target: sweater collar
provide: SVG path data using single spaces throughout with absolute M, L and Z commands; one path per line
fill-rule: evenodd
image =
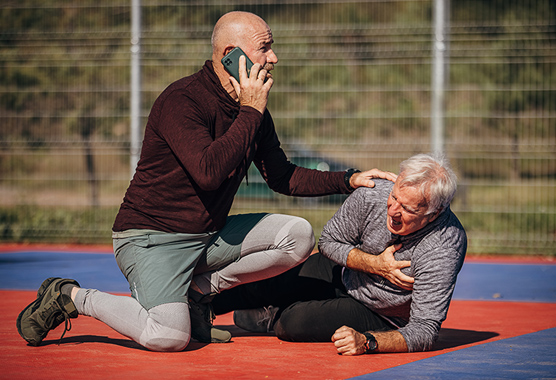
M 207 60 L 204 65 L 201 71 L 202 76 L 205 81 L 209 87 L 213 89 L 216 93 L 218 97 L 227 107 L 235 110 L 239 109 L 239 103 L 234 100 L 230 95 L 224 88 L 221 83 L 219 78 L 215 72 L 213 66 L 212 60 Z

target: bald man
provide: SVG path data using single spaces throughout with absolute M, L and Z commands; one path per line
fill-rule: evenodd
M 184 349 L 192 338 L 202 342 L 229 342 L 231 333 L 212 328 L 213 313 L 210 301 L 214 295 L 241 284 L 276 276 L 304 261 L 314 248 L 315 241 L 311 225 L 304 219 L 292 216 L 266 213 L 228 216 L 235 195 L 250 165 L 254 163 L 271 189 L 282 194 L 297 196 L 319 196 L 338 193 L 346 194 L 361 186 L 374 187 L 373 178 L 395 179 L 395 175 L 374 169 L 369 171 L 323 172 L 299 167 L 289 162 L 280 146 L 271 115 L 266 108 L 269 94 L 274 82 L 271 73 L 278 59 L 272 48 L 273 35 L 265 21 L 252 13 L 231 12 L 222 16 L 215 26 L 212 38 L 212 60 L 207 60 L 199 72 L 176 81 L 163 91 L 153 105 L 146 127 L 140 160 L 113 226 L 113 238 L 116 261 L 129 283 L 132 297 L 116 296 L 90 289 L 81 288 L 76 280 L 55 278 L 45 280 L 39 290 L 37 299 L 22 311 L 17 320 L 19 334 L 32 345 L 39 345 L 50 330 L 67 320 L 82 315 L 94 317 L 150 350 L 157 351 L 179 351 Z M 240 47 L 254 64 L 248 75 L 244 56 L 239 60 L 240 82 L 228 75 L 220 60 L 236 47 Z

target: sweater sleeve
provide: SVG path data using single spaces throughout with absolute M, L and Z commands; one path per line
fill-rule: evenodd
M 365 195 L 373 190 L 361 188 L 355 190 L 346 200 L 331 219 L 327 223 L 324 227 L 319 240 L 319 249 L 322 254 L 337 263 L 345 267 L 349 253 L 352 249 L 359 246 L 361 241 L 361 234 L 365 224 L 365 216 L 369 214 L 370 203 L 366 201 Z
M 238 115 L 228 130 L 221 136 L 214 138 L 211 134 L 211 114 L 205 110 L 218 106 L 218 104 L 200 104 L 184 93 L 179 91 L 165 98 L 160 115 L 159 131 L 162 135 L 179 161 L 200 188 L 205 191 L 216 190 L 241 163 L 245 158 L 247 151 L 254 143 L 257 132 L 262 119 L 262 114 L 251 107 L 241 107 Z M 206 101 L 210 103 L 211 99 L 209 97 Z
M 305 168 L 296 165 L 290 162 L 282 149 L 270 114 L 266 111 L 261 133 L 260 145 L 257 149 L 257 153 L 254 162 L 262 176 L 270 188 L 274 191 L 285 195 L 300 196 L 320 196 L 334 194 L 348 194 L 350 191 L 344 183 L 344 172 L 331 172 Z
M 446 318 L 449 306 L 455 286 L 457 275 L 461 266 L 458 253 L 454 248 L 430 247 L 420 247 L 426 251 L 426 256 L 412 261 L 415 273 L 415 281 L 413 290 L 409 321 L 407 325 L 399 329 L 407 344 L 410 352 L 430 350 L 437 338 L 442 323 Z

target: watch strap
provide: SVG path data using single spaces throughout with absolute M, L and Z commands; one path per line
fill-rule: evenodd
M 344 182 L 346 186 L 351 192 L 355 190 L 350 184 L 350 180 L 353 174 L 361 172 L 360 170 L 352 168 L 351 168 L 347 170 L 346 171 L 344 175 Z

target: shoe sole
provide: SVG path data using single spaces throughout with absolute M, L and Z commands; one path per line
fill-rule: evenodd
M 232 337 L 230 333 L 230 336 L 225 339 L 227 340 L 221 340 L 211 339 L 211 343 L 218 343 L 216 344 L 226 343 L 230 342 Z
M 215 330 L 217 330 L 221 332 L 220 335 L 225 335 L 225 337 L 221 339 L 215 338 L 216 337 L 211 337 L 211 343 L 229 343 L 232 337 L 231 333 L 229 331 L 212 328 Z
M 225 330 L 220 330 L 218 331 L 227 332 L 226 337 L 222 339 L 219 339 L 211 337 L 210 341 L 196 337 L 192 334 L 191 338 L 200 343 L 226 343 L 230 342 L 232 337 L 231 333 L 230 333 Z

